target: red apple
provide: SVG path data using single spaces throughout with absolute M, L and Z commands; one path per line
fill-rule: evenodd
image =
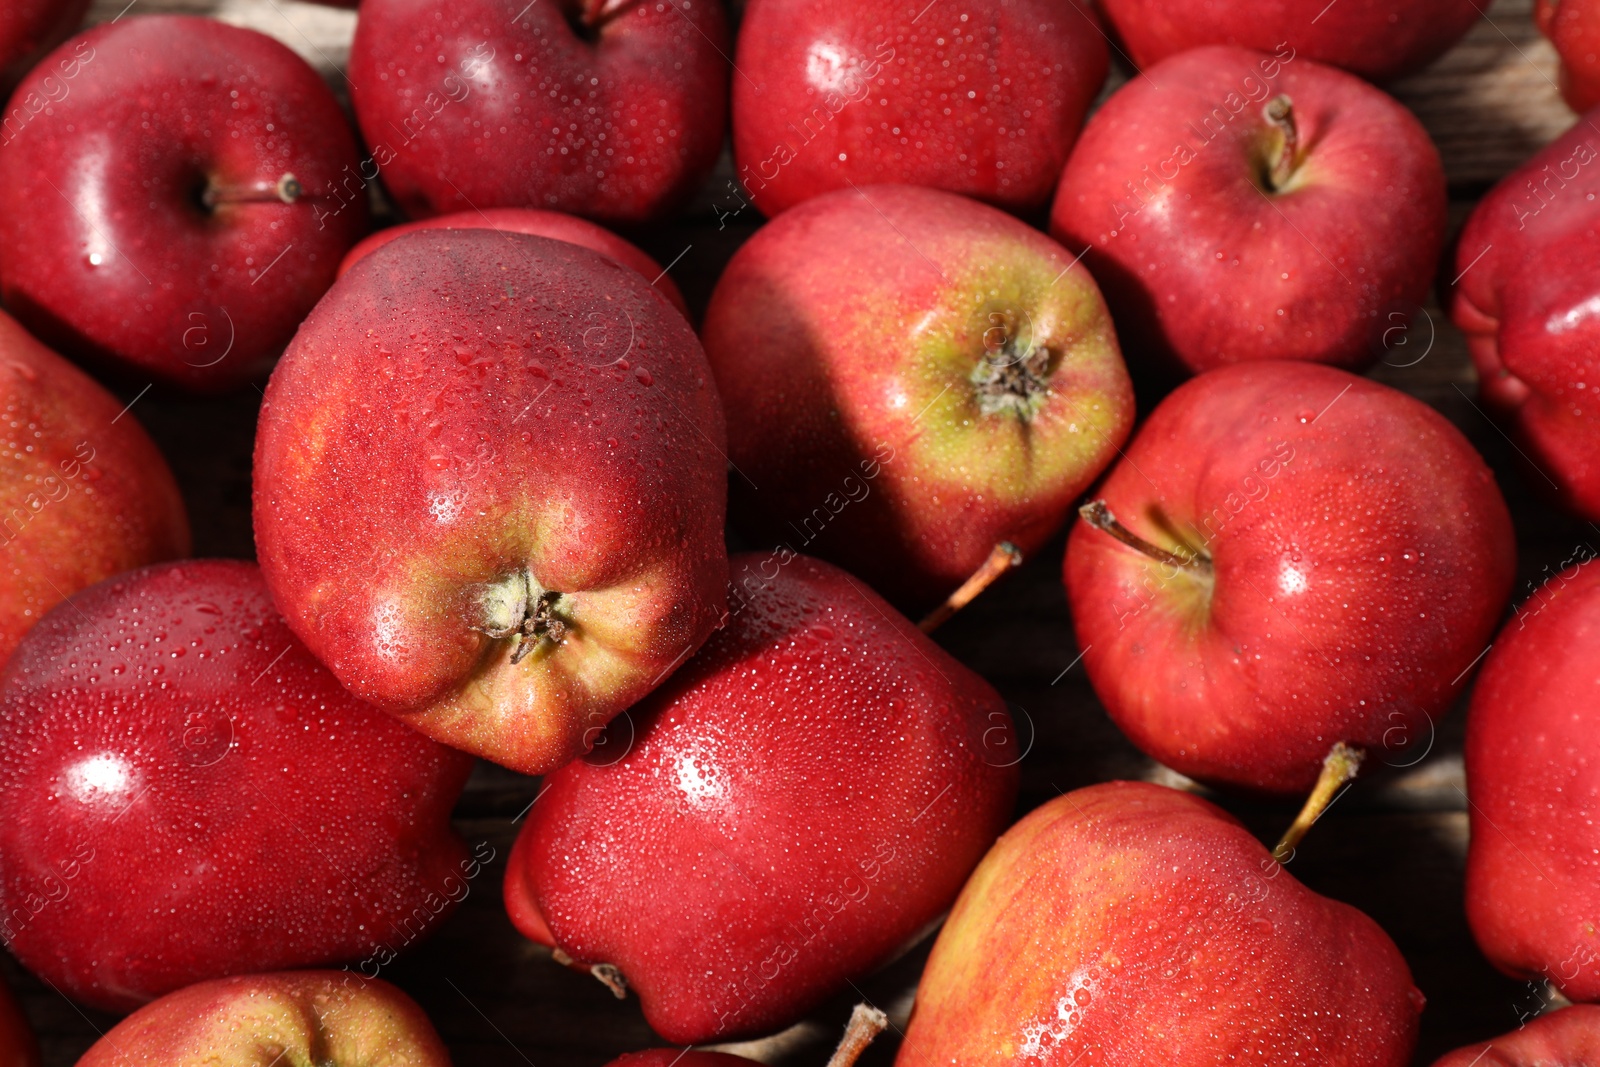
M 504 208 L 462 212 L 399 225 L 382 230 L 364 239 L 346 255 L 338 270 L 341 278 L 361 257 L 407 233 L 428 229 L 484 229 L 546 237 L 571 243 L 597 251 L 638 272 L 660 290 L 670 303 L 687 317 L 688 309 L 677 286 L 659 264 L 636 246 L 601 226 L 578 217 L 560 212 L 531 209 Z
M 1401 104 L 1356 77 L 1309 60 L 1286 47 L 1272 56 L 1235 47 L 1211 47 L 1177 55 L 1125 84 L 1091 119 L 1061 179 L 1051 218 L 1051 232 L 1073 249 L 1085 249 L 1129 352 L 1198 371 L 1230 362 L 1295 358 L 1360 369 L 1383 351 L 1375 342 L 1427 296 L 1446 225 L 1446 187 L 1440 159 L 1421 124 Z
M 1563 571 L 1522 604 L 1495 643 L 1474 692 L 1467 727 L 1465 759 L 1472 831 L 1466 871 L 1467 917 L 1481 949 L 1497 967 L 1513 975 L 1547 979 L 1572 1000 L 1600 1000 L 1600 931 L 1594 919 L 1600 908 L 1600 827 L 1600 768 L 1590 755 L 1599 721 L 1590 696 L 1600 681 L 1600 660 L 1592 651 L 1600 633 L 1600 570 L 1586 563 Z
M 1472 27 L 1488 4 L 1473 0 L 1338 0 L 1325 6 L 1286 0 L 1098 0 L 1099 7 L 1133 60 L 1141 69 L 1153 66 L 1175 54 L 1210 45 L 1231 45 L 1270 52 L 1286 45 L 1304 58 L 1339 67 L 1375 81 L 1389 81 L 1422 69 L 1449 50 Z
M 1485 648 L 1512 586 L 1515 557 L 1510 517 L 1489 469 L 1456 427 L 1421 402 L 1375 382 L 1315 364 L 1262 362 L 1210 371 L 1179 388 L 1156 408 L 1106 481 L 1069 540 L 1064 573 L 1076 631 L 1091 682 L 1116 724 L 1148 755 L 1192 778 L 1257 790 L 1297 793 L 1313 784 L 1324 756 L 1337 741 L 1379 753 L 1391 764 L 1417 757 Z
M 1110 319 L 1093 280 L 1069 253 L 1037 231 L 993 208 L 942 191 L 884 185 L 823 195 L 761 228 L 728 264 L 708 308 L 702 336 L 727 407 L 735 515 L 754 535 L 839 562 L 900 606 L 919 609 L 944 596 L 978 567 L 1003 538 L 1031 553 L 1053 535 L 1078 496 L 1112 459 L 1133 424 L 1133 397 Z
M 119 572 L 188 554 L 191 542 L 184 504 L 165 460 L 124 405 L 82 372 L 38 342 L 9 317 L 0 312 L 0 406 L 8 413 L 4 433 L 0 433 L 0 574 L 0 663 L 4 662 L 30 627 L 61 600 Z
M 1500 182 L 1474 209 L 1457 248 L 1452 317 L 1467 335 L 1485 405 L 1506 422 L 1537 471 L 1536 483 L 1553 486 L 1561 502 L 1589 519 L 1600 519 L 1600 404 L 1589 400 L 1600 387 L 1600 123 L 1599 109 Z
M 40 1054 L 38 1044 L 26 1018 L 7 985 L 0 981 L 0 1067 L 40 1067 Z M 700 1067 L 717 1067 L 717 1065 L 705 1064 Z M 639 1067 L 654 1067 L 654 1065 L 639 1065 Z M 733 1065 L 721 1065 L 721 1067 L 733 1067 Z
M 1600 4 L 1590 0 L 1537 0 L 1535 17 L 1540 29 L 1553 43 L 1562 59 L 1561 78 L 1562 95 L 1575 112 L 1584 112 L 1600 104 Z
M 350 59 L 353 104 L 372 153 L 361 174 L 369 181 L 381 173 L 387 188 L 410 215 L 500 207 L 540 207 L 616 222 L 642 222 L 662 217 L 683 206 L 708 176 L 723 142 L 729 69 L 726 17 L 719 0 L 554 0 L 367 0 L 362 5 Z
M 552 770 L 586 749 L 608 719 L 644 696 L 709 636 L 723 615 L 727 574 L 723 536 L 726 466 L 721 406 L 701 347 L 687 323 L 638 273 L 601 254 L 563 241 L 483 230 L 438 230 L 405 235 L 360 260 L 312 313 L 272 377 L 260 419 L 255 459 L 255 532 L 263 572 L 292 628 L 347 686 L 433 737 L 529 774 Z
M 363 979 L 347 971 L 292 971 L 238 976 L 200 983 L 170 994 L 142 1008 L 111 1029 L 78 1062 L 77 1067 L 264 1067 L 280 1063 L 288 1067 L 451 1067 L 448 1052 L 420 1006 L 388 982 Z
M 650 1026 L 669 1041 L 694 1044 L 781 1029 L 918 940 L 955 897 L 967 875 L 1009 819 L 1017 793 L 1019 753 L 1006 707 L 997 693 L 849 574 L 815 560 L 781 552 L 733 557 L 732 619 L 685 667 L 630 714 L 637 735 L 623 757 L 572 763 L 549 776 L 512 853 L 506 881 L 507 910 L 522 933 L 637 991 Z
M 80 26 L 92 0 L 7 0 L 0 8 L 0 92 L 9 93 L 35 65 L 43 54 L 61 42 Z M 24 98 L 13 102 L 0 129 L 0 144 L 7 144 L 20 117 L 13 109 L 19 105 L 33 114 L 42 109 Z M 45 75 L 57 73 L 57 81 L 42 83 L 61 95 L 59 72 L 45 71 Z
M 18 959 L 62 993 L 99 1008 L 124 1011 L 193 982 L 243 971 L 355 960 L 371 975 L 450 912 L 480 867 L 450 830 L 449 815 L 472 761 L 428 740 L 351 696 L 296 640 L 272 605 L 255 566 L 241 562 L 203 561 L 155 566 L 103 582 L 55 609 L 24 638 L 0 682 L 0 934 Z
M 1218 1064 L 1317 1064 L 1321 1067 L 1402 1067 L 1409 1063 L 1423 999 L 1393 941 L 1365 914 L 1302 887 L 1234 818 L 1198 797 L 1147 783 L 1111 782 L 1068 793 L 1033 811 L 1000 839 L 971 877 L 939 935 L 924 972 L 897 1066 L 1021 1062 L 1050 1066 L 1160 1064 L 1164 1067 L 1214 1067 Z
M 667 1049 L 653 1049 L 625 1054 L 611 1061 L 606 1067 L 698 1067 L 749 1067 L 757 1061 L 726 1053 L 671 1048 Z
M 1490 1042 L 1476 1044 L 1459 1049 L 1435 1061 L 1432 1067 L 1554 1067 L 1566 1064 L 1580 1065 L 1600 1062 L 1600 1007 L 1581 1005 L 1566 1008 L 1538 1018 Z
M 1074 0 L 974 0 L 960 5 L 876 4 L 845 0 L 750 0 L 741 24 L 733 85 L 734 154 L 740 181 L 761 211 L 772 216 L 819 194 L 858 185 L 900 183 L 934 187 L 972 196 L 1012 211 L 1043 209 L 1108 69 L 1108 48 L 1092 16 Z
M 212 390 L 238 385 L 263 373 L 335 275 L 339 258 L 367 228 L 364 200 L 336 213 L 329 210 L 342 169 L 357 163 L 357 148 L 336 100 L 316 72 L 286 47 L 262 34 L 198 16 L 133 16 L 88 30 L 47 57 L 17 89 L 10 114 L 16 120 L 18 102 L 42 97 L 49 105 L 8 126 L 0 159 L 0 248 L 0 290 L 8 307 L 30 330 L 68 355 L 93 356 L 193 389 Z

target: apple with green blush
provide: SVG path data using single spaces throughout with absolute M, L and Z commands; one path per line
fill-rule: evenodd
M 947 192 L 908 186 L 866 186 L 818 196 L 776 218 L 741 248 L 717 284 L 702 335 L 727 410 L 734 517 L 750 534 L 840 563 L 905 610 L 918 610 L 938 600 L 976 570 L 1001 540 L 1033 552 L 1059 528 L 1076 498 L 1114 457 L 1133 423 L 1133 395 L 1109 315 L 1093 278 L 1061 245 L 997 209 Z

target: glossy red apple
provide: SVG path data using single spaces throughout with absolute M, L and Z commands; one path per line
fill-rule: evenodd
M 358 162 L 356 145 L 337 102 L 316 72 L 290 50 L 267 36 L 202 17 L 134 15 L 84 32 L 47 57 L 16 91 L 12 105 L 34 93 L 52 102 L 7 132 L 0 154 L 0 290 L 9 309 L 34 333 L 68 355 L 94 357 L 192 389 L 215 391 L 261 376 L 332 280 L 340 257 L 368 227 L 364 200 L 335 215 L 327 210 L 343 169 Z
M 0 403 L 7 415 L 0 427 L 0 568 L 0 663 L 4 662 L 29 628 L 62 599 L 119 572 L 189 554 L 190 536 L 184 505 L 167 463 L 124 404 L 75 367 L 37 341 L 9 317 L 0 312 Z
M 1491 1041 L 1461 1048 L 1435 1061 L 1432 1067 L 1552 1067 L 1600 1062 L 1600 1007 L 1579 1004 L 1540 1017 Z
M 1561 57 L 1561 90 L 1564 98 L 1574 111 L 1584 112 L 1600 104 L 1600 5 L 1591 0 L 1536 0 L 1535 17 L 1539 28 L 1553 43 Z
M 687 317 L 688 309 L 677 286 L 659 264 L 636 246 L 603 227 L 578 217 L 560 212 L 534 209 L 505 208 L 462 212 L 399 225 L 382 230 L 364 239 L 347 254 L 339 269 L 341 278 L 361 257 L 407 233 L 428 229 L 485 229 L 538 236 L 561 240 L 597 251 L 636 271 L 658 288 L 671 304 Z
M 844 0 L 750 0 L 740 27 L 733 92 L 733 141 L 738 178 L 758 208 L 770 217 L 823 192 L 870 184 L 901 183 L 946 189 L 1016 211 L 1043 209 L 1108 69 L 1108 47 L 1092 16 L 1075 0 L 977 0 L 957 5 L 875 4 Z
M 903 608 L 918 610 L 943 597 L 979 566 L 998 540 L 1009 540 L 1029 554 L 1058 530 L 1073 502 L 1115 455 L 1133 423 L 1133 396 L 1110 319 L 1093 280 L 1060 245 L 1000 211 L 942 191 L 884 185 L 819 196 L 759 230 L 728 264 L 708 308 L 702 334 L 728 414 L 735 516 L 754 536 L 839 562 Z
M 412 216 L 498 207 L 538 207 L 630 224 L 657 219 L 682 207 L 705 180 L 721 149 L 726 121 L 730 44 L 721 0 L 558 0 L 529 4 L 522 0 L 367 0 L 362 5 L 349 63 L 353 103 L 372 156 L 361 172 L 368 181 L 380 174 L 389 191 Z
M 1600 635 L 1600 570 L 1585 563 L 1560 573 L 1520 606 L 1495 643 L 1476 686 L 1468 720 L 1465 760 L 1472 832 L 1466 871 L 1467 917 L 1481 949 L 1496 966 L 1512 975 L 1547 979 L 1571 1000 L 1600 1000 L 1600 926 L 1594 918 L 1600 908 L 1600 828 L 1600 768 L 1590 755 L 1594 733 L 1600 724 L 1589 695 L 1600 682 L 1600 661 L 1591 651 Z
M 1423 1001 L 1394 942 L 1363 912 L 1305 889 L 1230 815 L 1197 797 L 1147 783 L 1111 782 L 1068 793 L 1033 811 L 1000 839 L 970 879 L 941 931 L 923 975 L 897 1065 L 1024 1062 L 1056 1067 L 1093 1063 L 1098 1067 L 1320 1064 L 1326 1067 L 1402 1067 L 1409 1063 Z
M 1233 45 L 1272 53 L 1286 44 L 1303 58 L 1332 65 L 1379 82 L 1396 79 L 1426 67 L 1450 49 L 1473 26 L 1488 4 L 1473 0 L 1341 0 L 1325 7 L 1288 0 L 1098 0 L 1098 5 L 1135 64 L 1146 69 L 1177 53 L 1210 45 Z
M 40 1054 L 38 1044 L 25 1015 L 7 985 L 0 981 L 0 1067 L 40 1067 Z M 707 1063 L 701 1067 L 717 1067 Z
M 1515 557 L 1510 517 L 1489 469 L 1456 427 L 1421 402 L 1378 383 L 1315 364 L 1263 362 L 1222 368 L 1185 383 L 1156 408 L 1103 484 L 1069 539 L 1065 576 L 1076 631 L 1091 682 L 1116 724 L 1147 754 L 1189 777 L 1257 790 L 1294 793 L 1310 787 L 1329 748 L 1343 741 L 1396 765 L 1420 759 L 1431 742 L 1433 724 L 1454 701 L 1469 670 L 1488 644 L 1513 582 Z
M 91 0 L 8 0 L 0 9 L 0 91 L 9 94 L 45 53 L 66 38 L 80 26 L 90 6 Z M 13 109 L 20 106 L 30 112 L 43 109 L 31 107 L 34 102 L 23 97 L 12 101 L 0 130 L 0 144 L 8 143 L 18 117 Z M 45 75 L 56 74 L 58 81 L 43 84 L 61 95 L 59 72 L 46 70 Z
M 1592 520 L 1600 517 L 1600 400 L 1590 402 L 1600 388 L 1600 134 L 1600 109 L 1501 181 L 1475 208 L 1458 243 L 1452 317 L 1466 334 L 1486 406 L 1509 425 L 1522 450 L 1537 469 L 1536 484 L 1553 486 L 1562 503 Z
M 1072 249 L 1088 249 L 1086 263 L 1101 284 L 1128 354 L 1198 371 L 1230 362 L 1296 358 L 1360 369 L 1383 352 L 1378 340 L 1424 300 L 1433 279 L 1446 225 L 1446 185 L 1439 157 L 1422 125 L 1398 102 L 1359 79 L 1284 48 L 1271 55 L 1229 46 L 1183 52 L 1129 81 L 1093 116 L 1064 172 L 1051 214 L 1051 232 Z
M 733 1067 L 751 1067 L 756 1061 L 732 1054 L 688 1049 L 652 1049 L 623 1055 L 610 1062 L 607 1067 Z M 860 1055 L 889 1024 L 885 1013 L 859 1002 L 854 1008 L 841 1042 L 827 1063 L 827 1067 L 853 1067 Z
M 387 982 L 363 979 L 347 971 L 291 971 L 237 976 L 193 985 L 146 1005 L 107 1032 L 78 1063 L 78 1067 L 265 1067 L 269 1064 L 314 1064 L 318 1067 L 450 1067 L 449 1053 L 421 1008 L 404 993 Z
M 937 646 L 858 580 L 822 562 L 780 551 L 733 557 L 732 618 L 683 669 L 629 714 L 637 736 L 623 757 L 572 763 L 551 775 L 513 850 L 506 880 L 506 906 L 518 930 L 637 992 L 650 1025 L 670 1042 L 694 1044 L 781 1029 L 918 940 L 956 896 L 964 879 L 1011 816 L 1021 759 L 1005 704 L 989 685 Z
M 98 1008 L 124 1011 L 193 982 L 250 970 L 353 961 L 371 975 L 450 912 L 482 865 L 451 831 L 448 814 L 472 764 L 467 757 L 429 741 L 348 694 L 293 636 L 269 600 L 256 566 L 238 561 L 162 564 L 103 582 L 59 606 L 29 633 L 0 680 L 0 936 L 20 961 L 62 993 Z
M 722 410 L 703 352 L 686 321 L 633 269 L 565 241 L 483 230 L 438 230 L 404 235 L 355 263 L 308 319 L 271 379 L 260 418 L 255 459 L 255 532 L 264 575 L 292 628 L 347 686 L 433 737 L 526 773 L 548 772 L 586 749 L 608 719 L 644 696 L 702 643 L 723 617 L 727 574 L 723 535 L 726 470 Z

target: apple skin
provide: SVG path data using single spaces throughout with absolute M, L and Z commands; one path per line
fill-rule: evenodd
M 1600 164 L 1599 108 L 1496 185 L 1470 215 L 1457 248 L 1451 316 L 1467 337 L 1486 407 L 1507 424 L 1536 469 L 1557 486 L 1555 494 L 1562 504 L 1591 520 L 1600 519 L 1600 406 L 1587 402 L 1600 369 Z
M 350 59 L 353 107 L 387 188 L 409 216 L 418 217 L 473 208 L 535 207 L 569 212 L 615 223 L 641 223 L 661 218 L 683 207 L 711 172 L 723 142 L 727 113 L 728 33 L 722 0 L 563 0 L 528 5 L 512 0 L 366 0 L 361 7 Z M 592 42 L 572 28 L 582 23 Z
M 111 1029 L 78 1061 L 77 1067 L 268 1067 L 273 1063 L 315 1064 L 319 1067 L 451 1067 L 448 1052 L 422 1009 L 402 991 L 385 981 L 363 978 L 348 971 L 289 971 L 238 976 L 199 983 L 147 1004 Z
M 1003 212 L 952 194 L 906 186 L 880 186 L 821 195 L 761 228 L 737 253 L 716 285 L 702 334 L 728 412 L 734 518 L 753 535 L 830 559 L 862 577 L 903 610 L 920 611 L 959 585 L 1003 538 L 1030 554 L 1056 532 L 1079 494 L 1113 458 L 1133 425 L 1133 395 L 1109 316 L 1092 278 L 1060 245 Z M 991 406 L 973 377 L 1046 354 L 1050 360 L 1026 418 L 1019 407 Z
M 1097 493 L 1128 529 L 1170 551 L 1187 549 L 1211 558 L 1210 578 L 1158 562 L 1081 521 L 1069 537 L 1064 574 L 1078 640 L 1092 684 L 1116 724 L 1148 755 L 1192 778 L 1252 790 L 1291 794 L 1310 788 L 1331 745 L 1342 740 L 1392 762 L 1422 758 L 1436 722 L 1460 692 L 1467 671 L 1487 646 L 1514 580 L 1515 550 L 1511 521 L 1491 472 L 1461 433 L 1433 409 L 1391 388 L 1318 364 L 1261 362 L 1211 371 L 1178 388 L 1157 407 Z
M 1387 82 L 1422 69 L 1449 50 L 1474 25 L 1488 4 L 1465 0 L 1345 0 L 1325 10 L 1291 0 L 1098 0 L 1100 9 L 1137 67 L 1148 68 L 1175 54 L 1210 45 L 1230 45 L 1271 52 L 1286 43 L 1304 58 L 1344 69 L 1372 81 Z
M 721 621 L 726 597 L 724 424 L 720 402 L 699 342 L 683 317 L 636 272 L 599 253 L 560 240 L 483 230 L 432 230 L 402 236 L 358 261 L 310 316 L 271 378 L 261 414 L 255 456 L 255 533 L 264 575 L 292 628 L 347 687 L 432 737 L 528 774 L 546 773 L 585 751 L 608 719 L 638 700 L 697 648 Z M 553 626 L 501 639 L 486 634 L 522 617 L 511 605 L 528 588 L 532 602 L 553 604 Z
M 1600 105 L 1600 5 L 1590 0 L 1536 0 L 1535 18 L 1540 30 L 1555 46 L 1562 59 L 1560 86 L 1563 97 L 1574 111 L 1582 113 Z
M 70 36 L 81 24 L 91 4 L 91 0 L 9 0 L 0 7 L 0 92 L 8 95 L 45 53 Z
M 677 286 L 656 261 L 630 242 L 593 222 L 561 212 L 533 209 L 503 208 L 464 212 L 440 216 L 387 228 L 365 238 L 346 255 L 339 268 L 339 277 L 343 276 L 356 261 L 378 248 L 407 233 L 428 229 L 484 229 L 532 235 L 561 240 L 597 251 L 636 271 L 657 287 L 674 307 L 688 317 L 688 308 Z
M 0 982 L 0 1067 L 40 1067 L 39 1046 L 26 1017 L 10 989 L 4 982 Z M 636 1067 L 656 1067 L 658 1066 L 641 1064 Z M 701 1067 L 716 1067 L 708 1064 Z
M 472 765 L 468 757 L 427 740 L 348 694 L 293 636 L 271 603 L 255 565 L 230 560 L 157 565 L 103 582 L 57 607 L 27 635 L 0 683 L 0 865 L 0 934 L 19 961 L 74 1000 L 120 1012 L 197 981 L 250 969 L 389 959 L 450 911 L 473 863 L 448 818 Z
M 88 376 L 37 341 L 8 316 L 0 312 L 0 406 L 7 414 L 11 431 L 0 439 L 0 596 L 0 664 L 7 659 L 28 629 L 64 598 L 117 573 L 189 554 L 190 532 L 183 500 L 163 456 L 125 406 Z
M 669 1042 L 697 1044 L 781 1029 L 914 943 L 948 906 L 1013 811 L 1021 756 L 1006 705 L 990 685 L 942 650 L 855 578 L 818 560 L 781 553 L 734 556 L 736 597 L 731 620 L 690 662 L 632 712 L 634 744 L 619 760 L 575 762 L 550 775 L 511 854 L 506 881 L 507 908 L 514 924 L 530 938 L 559 948 L 581 965 L 611 963 L 638 994 L 648 1023 Z
M 1280 1064 L 1303 1062 L 1336 1067 L 1402 1067 L 1409 1063 L 1423 1000 L 1397 947 L 1369 916 L 1301 886 L 1233 817 L 1198 797 L 1148 783 L 1110 781 L 1050 800 L 1007 831 L 975 871 L 943 927 L 922 977 L 897 1065 L 1025 1062 L 1055 1067 L 1091 1062 L 1100 1067 L 1211 1067 L 1218 1063 Z
M 1586 1064 L 1600 1062 L 1600 1008 L 1592 1005 L 1575 1005 L 1541 1016 L 1494 1040 L 1461 1048 L 1435 1061 L 1432 1067 L 1553 1067 L 1564 1064 Z
M 1586 564 L 1562 572 L 1521 605 L 1490 651 L 1474 693 L 1468 720 L 1465 759 L 1472 831 L 1466 866 L 1466 914 L 1476 940 L 1489 960 L 1509 975 L 1547 979 L 1572 1001 L 1600 1001 L 1600 934 L 1592 919 L 1600 905 L 1596 848 L 1600 848 L 1600 769 L 1589 756 L 1598 723 L 1589 698 L 1600 677 L 1592 643 L 1600 634 L 1600 570 Z
M 1051 216 L 1050 231 L 1072 250 L 1087 250 L 1086 263 L 1101 285 L 1129 355 L 1196 372 L 1227 363 L 1268 359 L 1299 359 L 1360 369 L 1382 352 L 1376 340 L 1392 319 L 1385 313 L 1421 304 L 1432 283 L 1446 228 L 1447 188 L 1438 154 L 1421 124 L 1402 105 L 1358 78 L 1285 51 L 1270 55 L 1232 47 L 1207 47 L 1170 58 L 1120 88 L 1090 120 L 1062 176 Z M 1294 174 L 1275 190 L 1264 175 L 1284 140 L 1264 106 L 1281 94 L 1290 97 L 1301 148 Z
M 666 1049 L 654 1049 L 625 1054 L 611 1061 L 606 1067 L 671 1067 L 675 1064 L 679 1067 L 751 1067 L 756 1061 L 727 1053 L 670 1048 Z
M 221 391 L 261 376 L 334 277 L 340 256 L 367 230 L 365 201 L 335 213 L 326 208 L 342 170 L 357 165 L 357 146 L 336 100 L 313 69 L 286 47 L 265 35 L 198 16 L 135 16 L 91 29 L 56 49 L 17 89 L 12 106 L 32 93 L 59 101 L 18 128 L 0 153 L 0 188 L 7 190 L 0 215 L 0 291 L 9 310 L 37 336 L 69 356 L 101 360 L 196 391 Z M 202 205 L 205 193 L 262 183 L 257 199 Z M 294 176 L 304 193 L 291 205 L 270 192 L 286 173 Z
M 739 179 L 761 211 L 770 217 L 825 192 L 869 184 L 898 183 L 947 189 L 1020 213 L 1043 209 L 1108 70 L 1110 53 L 1093 17 L 1074 0 L 979 0 L 917 12 L 920 5 L 865 4 L 850 0 L 751 0 L 742 19 L 735 63 L 744 76 L 733 78 L 733 145 Z

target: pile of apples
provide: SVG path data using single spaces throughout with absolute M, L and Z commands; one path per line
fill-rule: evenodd
M 504 905 L 517 931 L 640 1005 L 663 1040 L 703 1047 L 781 1031 L 939 929 L 897 1057 L 903 1067 L 1021 1062 L 1068 1067 L 1409 1064 L 1425 1000 L 1396 945 L 1366 914 L 1305 888 L 1285 868 L 1297 843 L 1363 762 L 1410 763 L 1477 673 L 1465 745 L 1472 828 L 1465 897 L 1477 944 L 1497 967 L 1600 1002 L 1600 578 L 1572 565 L 1506 618 L 1516 564 L 1511 518 L 1490 470 L 1459 430 L 1425 404 L 1365 377 L 1440 282 L 1476 361 L 1483 400 L 1566 508 L 1600 522 L 1600 110 L 1592 111 L 1483 198 L 1446 256 L 1445 174 L 1426 130 L 1379 85 L 1432 63 L 1475 23 L 1474 0 L 1097 0 L 917 0 L 746 0 L 363 0 L 345 77 L 350 112 L 311 66 L 273 39 L 205 17 L 129 13 L 76 35 L 88 0 L 13 0 L 0 11 L 0 73 L 11 96 L 0 129 L 0 552 L 0 938 L 25 968 L 73 1002 L 127 1015 L 80 1064 L 443 1067 L 449 1054 L 420 1008 L 381 975 L 449 915 L 490 860 L 454 833 L 449 814 L 477 758 L 544 779 L 507 864 Z M 1141 750 L 1198 786 L 1106 781 L 1015 816 L 1024 747 L 1001 695 L 927 635 L 1021 557 L 1048 549 L 1071 521 L 1062 573 L 1086 672 L 1112 720 Z M 193 559 L 184 502 L 160 453 L 112 387 L 214 394 L 265 384 L 252 468 L 257 563 Z M 698 322 L 665 270 L 626 238 L 711 198 L 718 226 L 767 218 L 729 263 Z M 1438 1062 L 1516 1067 L 1600 1062 L 1600 1008 L 1579 1003 Z M 1575 110 L 1600 102 L 1600 1 L 1541 0 L 1538 21 L 1566 58 L 1563 89 Z M 1196 789 L 1307 799 L 1273 851 Z M 615 1061 L 627 1067 L 739 1067 L 726 1053 L 653 1049 Z M 0 1067 L 38 1062 L 25 1021 L 0 1000 Z M 861 1011 L 833 1061 L 847 1066 L 885 1017 Z M 708 190 L 731 117 L 732 178 Z M 1132 75 L 1096 107 L 1115 51 Z

